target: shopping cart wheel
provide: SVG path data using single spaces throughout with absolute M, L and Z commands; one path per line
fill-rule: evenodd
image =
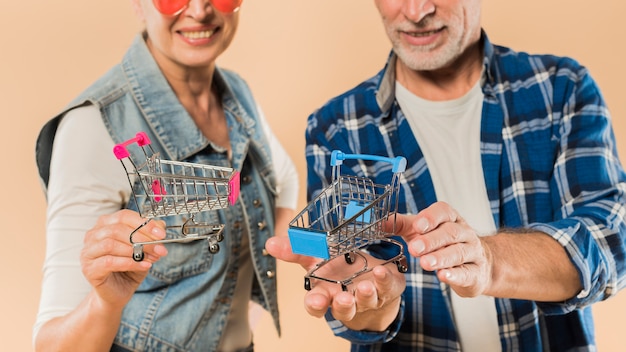
M 408 271 L 408 267 L 406 263 L 406 259 L 403 259 L 396 262 L 397 268 L 400 273 L 405 273 Z
M 143 245 L 141 245 L 133 244 L 133 259 L 138 262 L 142 261 L 144 258 Z
M 344 255 L 346 263 L 351 264 L 353 264 L 355 261 L 355 259 L 351 252 L 347 253 L 344 254 Z
M 305 278 L 304 282 L 304 286 L 305 290 L 310 291 L 311 289 L 311 283 L 309 278 Z
M 209 252 L 213 254 L 217 253 L 218 252 L 220 248 L 219 244 L 215 243 L 216 244 L 210 244 L 209 247 Z

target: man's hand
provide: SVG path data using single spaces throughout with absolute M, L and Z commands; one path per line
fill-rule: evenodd
M 437 275 L 440 281 L 447 283 L 458 295 L 466 297 L 472 297 L 484 294 L 491 284 L 492 276 L 492 261 L 489 249 L 477 234 L 452 207 L 443 202 L 438 202 L 423 210 L 416 215 L 397 215 L 396 228 L 396 233 L 404 238 L 408 245 L 409 252 L 414 256 L 419 258 L 420 266 L 426 271 L 437 271 Z
M 437 277 L 443 282 L 448 283 L 456 293 L 464 297 L 474 297 L 479 295 L 550 302 L 559 302 L 575 296 L 582 288 L 578 273 L 563 247 L 553 238 L 547 234 L 529 229 L 513 229 L 481 237 L 471 228 L 455 210 L 446 203 L 438 202 L 423 210 L 416 215 L 397 215 L 396 233 L 403 236 L 408 245 L 409 252 L 415 257 L 419 257 L 420 265 L 424 270 L 437 271 Z
M 353 283 L 348 286 L 348 291 L 342 291 L 341 285 L 334 283 L 316 280 L 311 290 L 306 293 L 304 299 L 305 308 L 310 315 L 317 317 L 322 317 L 329 307 L 334 318 L 339 320 L 350 329 L 357 330 L 382 331 L 386 329 L 397 316 L 400 303 L 400 297 L 406 286 L 404 274 L 399 272 L 394 265 L 377 265 L 384 261 L 362 253 L 366 257 L 368 266 L 373 267 L 371 271 L 356 278 Z M 320 259 L 293 254 L 288 237 L 273 237 L 267 241 L 266 248 L 271 255 L 280 260 L 299 264 L 307 271 L 311 269 L 318 263 Z M 323 271 L 334 277 L 346 277 L 363 267 L 363 259 L 356 255 L 356 261 L 349 265 L 344 259 L 339 257 L 332 260 L 323 266 Z

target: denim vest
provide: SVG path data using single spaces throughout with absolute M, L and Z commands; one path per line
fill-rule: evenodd
M 144 131 L 150 138 L 152 147 L 165 159 L 231 167 L 241 172 L 241 190 L 237 203 L 225 209 L 196 214 L 196 221 L 225 224 L 224 237 L 218 253 L 210 254 L 206 240 L 167 244 L 168 255 L 155 264 L 125 309 L 115 344 L 137 351 L 213 351 L 217 349 L 235 288 L 242 235 L 248 232 L 250 250 L 255 273 L 252 298 L 272 314 L 276 329 L 280 332 L 278 310 L 276 298 L 276 261 L 264 251 L 265 241 L 274 234 L 275 180 L 270 151 L 258 119 L 257 106 L 246 83 L 235 73 L 217 68 L 214 75 L 214 81 L 222 95 L 222 101 L 228 125 L 232 154 L 230 161 L 224 152 L 218 152 L 204 136 L 178 100 L 150 53 L 142 36 L 138 35 L 119 65 L 114 67 L 70 104 L 63 112 L 44 126 L 37 141 L 37 161 L 43 183 L 47 184 L 50 155 L 58 122 L 67 111 L 90 103 L 99 107 L 109 133 L 116 144 L 134 137 L 137 132 Z M 182 214 L 163 218 L 168 225 L 181 224 L 185 219 Z M 131 157 L 142 159 L 141 149 L 128 147 Z M 168 230 L 168 236 L 178 236 L 180 229 Z M 127 208 L 135 208 L 132 199 Z

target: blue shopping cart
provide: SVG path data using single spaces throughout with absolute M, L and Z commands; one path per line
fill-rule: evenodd
M 288 233 L 293 253 L 319 258 L 323 260 L 305 275 L 304 288 L 309 291 L 312 287 L 312 279 L 316 279 L 340 284 L 345 292 L 352 280 L 373 269 L 367 265 L 367 260 L 360 250 L 372 244 L 388 243 L 396 247 L 397 253 L 389 258 L 384 259 L 384 264 L 394 262 L 401 273 L 408 270 L 401 243 L 389 237 L 393 232 L 398 200 L 397 194 L 400 186 L 400 176 L 406 169 L 406 159 L 402 157 L 390 158 L 373 155 L 349 154 L 336 150 L 331 153 L 332 183 L 321 191 L 290 223 Z M 390 183 L 385 185 L 375 184 L 370 178 L 353 176 L 342 176 L 339 169 L 346 159 L 359 159 L 391 163 L 393 175 Z M 346 276 L 335 277 L 332 273 L 321 273 L 323 267 L 338 257 L 343 257 L 348 264 L 354 264 L 357 258 L 362 258 L 363 266 Z M 383 223 L 387 222 L 384 230 Z

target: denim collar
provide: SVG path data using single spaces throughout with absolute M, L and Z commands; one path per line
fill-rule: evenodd
M 183 160 L 201 151 L 210 144 L 178 99 L 154 59 L 145 42 L 144 35 L 138 35 L 123 59 L 121 66 L 128 82 L 129 89 L 144 117 L 151 129 L 152 134 L 158 139 L 163 149 L 164 157 L 171 160 Z M 227 112 L 227 120 L 230 127 L 235 124 L 243 128 L 238 132 L 250 137 L 257 123 L 247 114 L 233 94 L 222 74 L 220 69 L 216 67 L 213 79 L 221 94 L 224 107 Z

